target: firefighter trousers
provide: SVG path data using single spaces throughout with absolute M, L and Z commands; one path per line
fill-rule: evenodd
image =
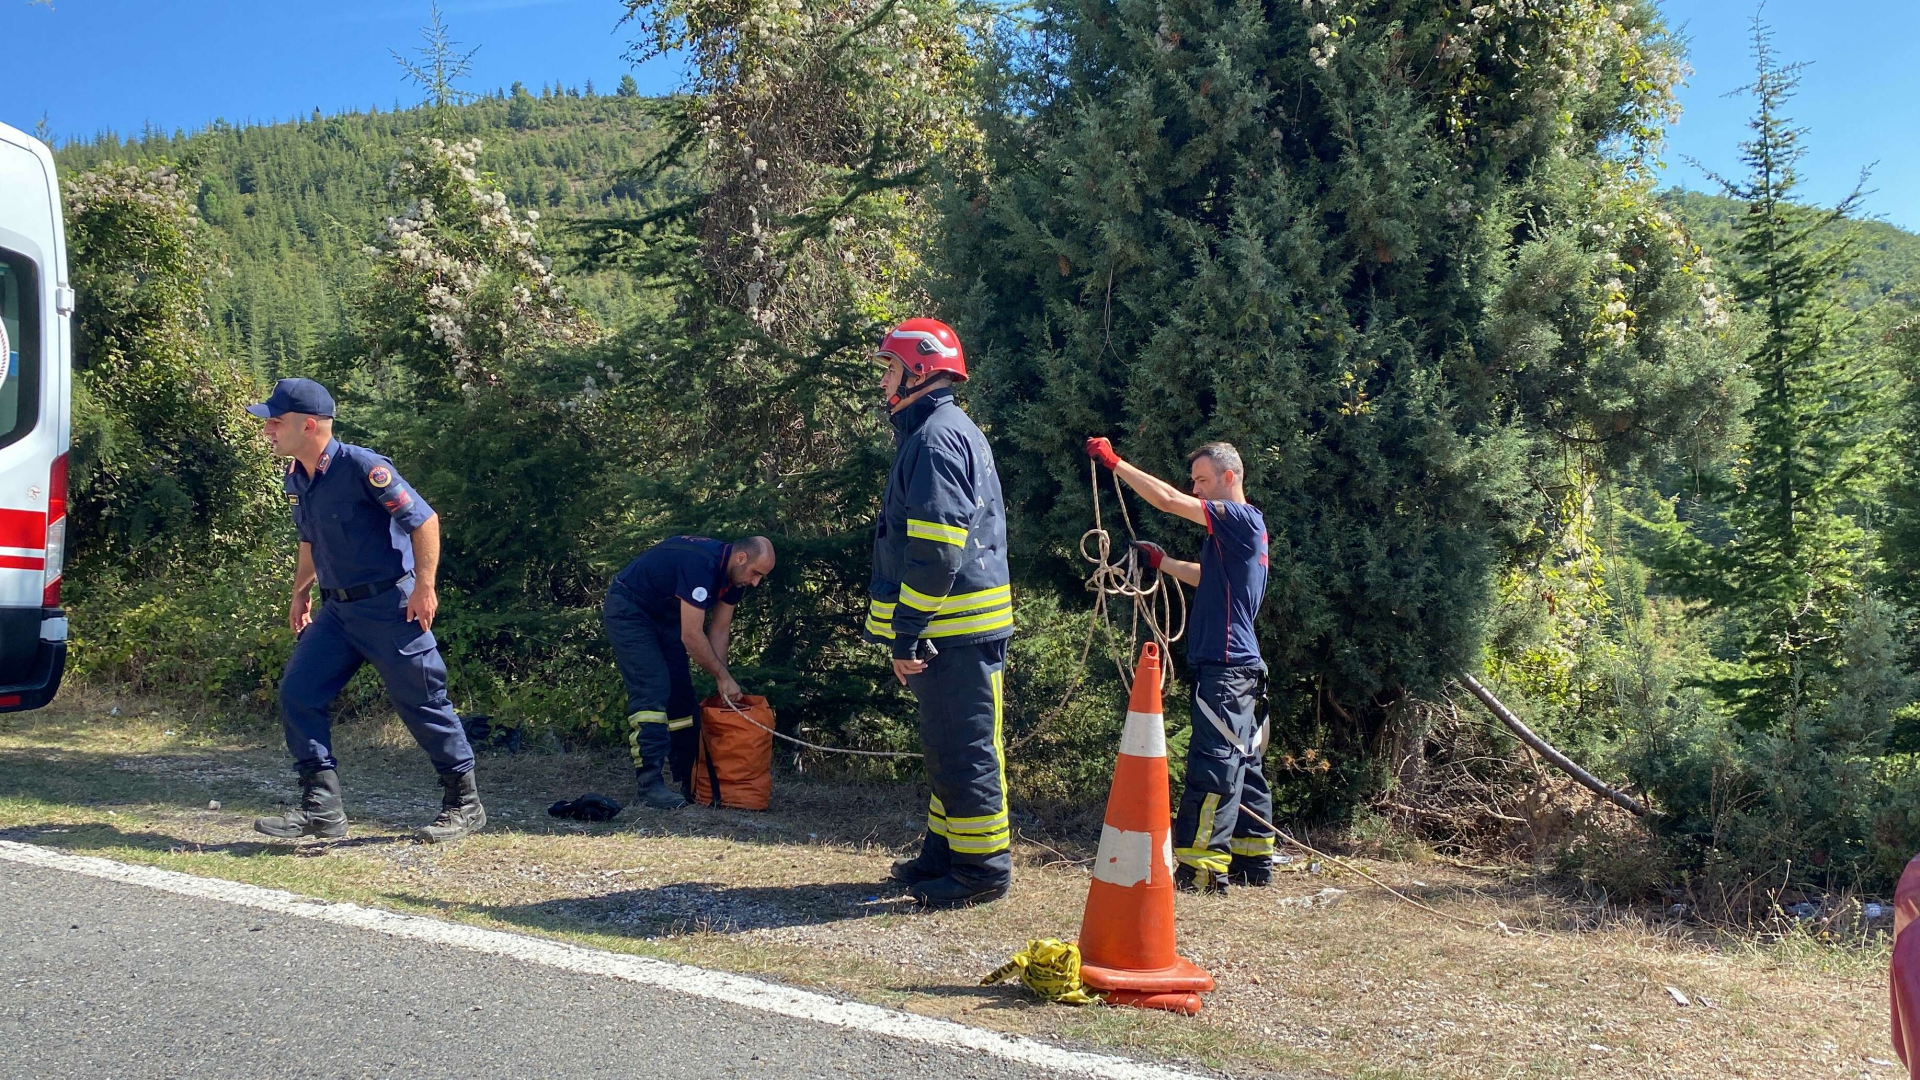
M 1270 822 L 1273 814 L 1272 798 L 1259 751 L 1260 733 L 1267 720 L 1267 670 L 1264 665 L 1230 667 L 1218 664 L 1201 664 L 1194 667 L 1194 694 L 1185 783 L 1172 835 L 1175 859 L 1203 876 L 1270 867 L 1275 844 L 1274 831 L 1241 811 L 1248 808 Z
M 1006 781 L 1002 684 L 1007 642 L 1003 640 L 943 647 L 922 673 L 908 677 L 908 685 L 918 701 L 920 731 L 926 770 L 932 792 L 920 863 L 931 869 L 943 870 L 962 885 L 977 889 L 1002 887 L 1010 883 L 1010 823 Z
M 681 640 L 678 623 L 659 620 L 647 613 L 629 591 L 617 584 L 610 588 L 603 604 L 603 620 L 627 696 L 627 719 L 629 750 L 636 769 L 659 768 L 662 762 L 669 762 L 671 782 L 684 786 L 690 780 L 696 745 L 696 700 L 691 677 L 690 659 Z

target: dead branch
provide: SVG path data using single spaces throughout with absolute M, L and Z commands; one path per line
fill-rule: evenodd
M 1654 816 L 1650 808 L 1638 800 L 1609 786 L 1567 757 L 1530 729 L 1471 674 L 1462 671 L 1459 677 L 1470 692 L 1524 743 L 1589 790 L 1642 818 Z

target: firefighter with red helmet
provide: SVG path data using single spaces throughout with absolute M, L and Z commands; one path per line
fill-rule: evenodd
M 1007 642 L 1014 629 L 1003 500 L 992 452 L 983 434 L 954 400 L 954 385 L 968 378 L 960 341 L 951 328 L 933 319 L 908 319 L 883 339 L 877 355 L 888 363 L 881 387 L 895 432 L 896 450 L 876 528 L 866 637 L 890 648 L 894 674 L 918 700 L 921 739 L 931 793 L 925 838 L 918 856 L 895 863 L 892 873 L 923 907 L 944 908 L 987 902 L 1005 896 L 1010 880 L 1010 824 L 1005 772 L 1002 683 Z

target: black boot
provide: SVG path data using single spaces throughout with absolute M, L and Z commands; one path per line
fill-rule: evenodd
M 942 877 L 912 885 L 909 890 L 910 895 L 922 908 L 937 909 L 965 907 L 992 902 L 1005 896 L 1008 890 L 1007 883 L 983 886 L 965 884 L 950 876 Z
M 1244 858 L 1235 857 L 1230 864 L 1228 879 L 1230 885 L 1261 888 L 1270 886 L 1272 881 L 1272 865 L 1270 859 L 1260 858 Z
M 256 818 L 253 826 L 256 831 L 275 838 L 295 839 L 306 836 L 334 839 L 345 837 L 348 827 L 336 772 L 331 769 L 304 770 L 300 773 L 301 797 L 300 808 L 281 816 Z
M 926 859 L 926 852 L 913 858 L 897 860 L 892 864 L 889 876 L 891 880 L 911 886 L 939 879 L 947 875 L 947 868 L 943 866 L 936 866 Z
M 477 783 L 472 770 L 464 773 L 440 775 L 440 780 L 444 791 L 441 811 L 433 822 L 416 830 L 415 835 L 418 840 L 428 843 L 438 843 L 456 840 L 483 829 L 486 823 L 486 815 L 477 793 Z
M 1192 866 L 1183 864 L 1177 868 L 1174 877 L 1174 883 L 1177 891 L 1218 896 L 1226 896 L 1229 887 L 1227 875 L 1205 870 L 1200 870 Z
M 663 774 L 664 762 L 644 760 L 637 771 L 638 783 L 636 801 L 639 805 L 654 809 L 665 810 L 680 809 L 690 804 L 680 789 L 671 786 Z

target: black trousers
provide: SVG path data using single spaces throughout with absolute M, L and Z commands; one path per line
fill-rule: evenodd
M 1227 874 L 1232 869 L 1270 866 L 1275 844 L 1274 830 L 1241 812 L 1244 807 L 1272 821 L 1272 795 L 1254 746 L 1266 721 L 1267 670 L 1264 665 L 1236 667 L 1202 663 L 1194 668 L 1194 694 L 1185 783 L 1172 835 L 1175 859 L 1202 874 Z M 1231 741 L 1208 716 L 1209 712 L 1233 733 Z
M 908 685 L 918 701 L 921 741 L 932 794 L 920 861 L 931 868 L 943 868 L 962 885 L 979 888 L 1005 886 L 1010 880 L 1010 823 L 1005 774 L 1002 683 L 1007 641 L 941 647 L 924 672 L 908 677 Z
M 690 660 L 682 642 L 678 623 L 667 624 L 650 616 L 628 590 L 617 585 L 609 589 L 603 605 L 603 620 L 627 694 L 627 718 L 630 753 L 636 769 L 656 768 L 668 761 L 671 781 L 683 785 L 689 781 L 697 743 L 696 700 L 691 677 Z

